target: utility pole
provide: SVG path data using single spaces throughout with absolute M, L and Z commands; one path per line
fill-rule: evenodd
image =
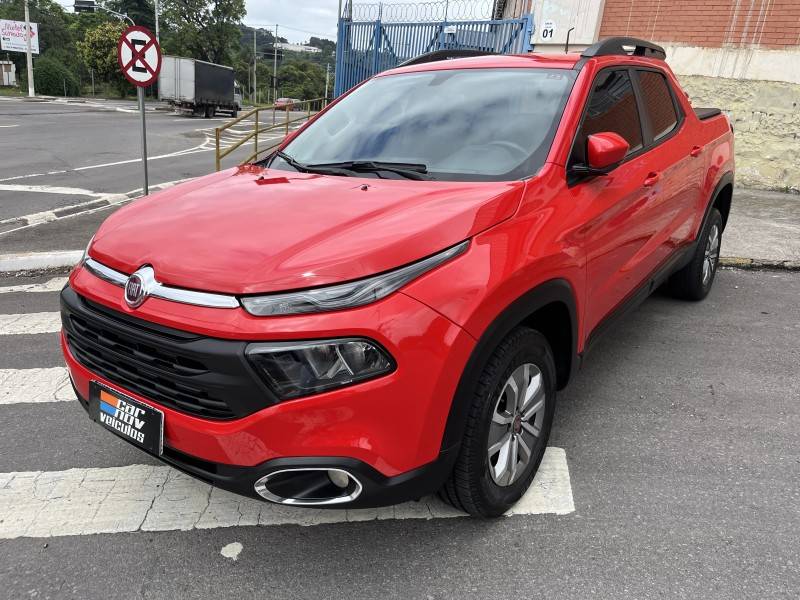
M 326 70 L 325 96 L 323 105 L 327 105 L 329 91 L 330 67 L 330 63 L 327 63 Z
M 257 81 L 257 31 L 254 25 L 253 32 L 253 42 L 254 60 L 253 79 L 254 101 L 254 106 L 258 106 Z
M 154 0 L 155 14 L 155 35 L 158 42 L 160 45 L 159 26 L 159 0 Z
M 28 96 L 32 98 L 35 96 L 35 92 L 33 66 L 31 43 L 31 30 L 28 0 L 24 0 L 24 11 L 26 31 L 26 62 L 28 85 Z
M 276 23 L 275 30 L 275 37 L 273 45 L 273 56 L 274 60 L 273 67 L 273 105 L 277 98 L 277 54 L 278 50 L 277 46 L 278 40 L 278 26 Z

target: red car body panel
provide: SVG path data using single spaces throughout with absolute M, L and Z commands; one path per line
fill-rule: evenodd
M 125 304 L 122 289 L 103 281 L 79 266 L 72 274 L 68 285 L 83 297 L 127 316 L 215 338 L 255 341 L 302 340 L 362 336 L 376 340 L 396 359 L 397 371 L 365 383 L 271 406 L 242 419 L 218 423 L 165 408 L 165 444 L 184 453 L 222 464 L 252 466 L 277 457 L 336 456 L 358 458 L 387 476 L 402 474 L 437 459 L 458 382 L 478 341 L 513 302 L 548 281 L 566 281 L 576 308 L 574 351 L 581 354 L 593 331 L 669 258 L 695 241 L 714 190 L 733 170 L 733 137 L 725 116 L 699 121 L 673 74 L 663 62 L 636 57 L 608 56 L 586 60 L 577 77 L 543 169 L 524 181 L 497 183 L 387 180 L 314 175 L 249 167 L 228 170 L 167 190 L 117 211 L 99 230 L 89 251 L 92 258 L 125 274 L 149 263 L 162 284 L 237 295 L 299 289 L 359 279 L 412 262 L 469 238 L 469 250 L 382 300 L 359 308 L 318 314 L 260 318 L 239 309 L 204 308 L 151 298 L 135 311 Z M 684 118 L 672 137 L 605 175 L 568 185 L 566 165 L 596 73 L 611 65 L 660 69 L 674 87 Z M 477 57 L 411 66 L 381 74 L 460 68 L 575 68 L 579 55 Z M 67 364 L 79 394 L 86 398 L 90 379 L 116 386 L 80 365 L 64 343 Z M 132 394 L 137 399 L 156 406 L 150 399 Z

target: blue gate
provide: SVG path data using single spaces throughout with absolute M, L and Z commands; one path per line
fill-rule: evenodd
M 375 74 L 394 67 L 406 60 L 428 52 L 446 49 L 471 49 L 508 54 L 527 53 L 530 49 L 530 41 L 533 28 L 533 18 L 529 14 L 517 19 L 500 20 L 492 19 L 458 19 L 460 15 L 446 12 L 459 4 L 452 2 L 425 3 L 421 5 L 405 4 L 389 4 L 353 5 L 348 2 L 339 21 L 336 62 L 335 95 L 338 96 Z M 405 21 L 409 16 L 426 19 L 422 21 Z M 437 14 L 431 7 L 444 9 L 444 14 Z M 418 7 L 423 7 L 425 14 L 419 15 Z

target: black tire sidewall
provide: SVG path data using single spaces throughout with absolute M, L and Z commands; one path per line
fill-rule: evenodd
M 541 462 L 548 440 L 554 414 L 556 389 L 556 372 L 551 350 L 545 338 L 536 331 L 526 329 L 526 333 L 514 339 L 513 344 L 499 366 L 490 364 L 486 367 L 493 370 L 491 383 L 488 387 L 488 393 L 483 393 L 479 432 L 475 439 L 482 445 L 472 453 L 474 463 L 469 467 L 472 474 L 479 477 L 478 490 L 487 516 L 499 516 L 519 500 L 529 487 Z M 499 486 L 493 480 L 489 471 L 489 459 L 487 453 L 490 424 L 497 399 L 505 382 L 515 369 L 524 363 L 534 363 L 542 373 L 546 392 L 545 415 L 540 437 L 533 451 L 533 456 L 524 473 L 517 481 L 508 486 Z

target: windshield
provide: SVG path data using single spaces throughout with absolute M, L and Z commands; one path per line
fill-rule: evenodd
M 319 118 L 283 149 L 283 157 L 275 156 L 269 166 L 292 171 L 300 165 L 318 165 L 359 162 L 412 165 L 419 171 L 424 166 L 425 178 L 456 181 L 497 181 L 519 179 L 534 175 L 544 163 L 576 74 L 572 70 L 516 68 L 512 69 L 457 69 L 393 75 L 375 78 L 356 90 Z M 359 171 L 358 176 L 401 177 L 396 173 L 375 169 L 374 163 L 368 170 Z

